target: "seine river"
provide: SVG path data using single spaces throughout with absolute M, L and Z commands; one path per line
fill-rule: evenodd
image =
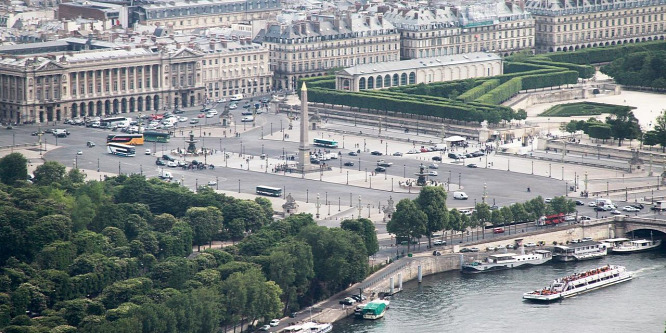
M 658 332 L 665 332 L 666 322 L 666 299 L 663 292 L 666 288 L 666 251 L 661 251 L 620 256 L 610 255 L 600 260 L 587 261 L 576 263 L 551 263 L 531 268 L 502 271 L 486 274 L 463 275 L 458 272 L 450 272 L 424 277 L 423 282 L 410 281 L 404 285 L 404 291 L 394 297 L 385 318 L 375 321 L 348 319 L 335 323 L 333 332 L 407 332 L 411 333 L 430 332 Z M 522 301 L 522 293 L 544 287 L 556 278 L 605 264 L 616 264 L 625 266 L 634 273 L 634 280 L 549 304 L 535 304 Z

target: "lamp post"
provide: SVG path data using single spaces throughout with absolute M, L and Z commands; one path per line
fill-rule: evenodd
M 216 190 L 219 190 L 219 180 L 217 176 L 216 177 Z
M 371 216 L 371 204 L 369 203 L 367 204 L 368 214 L 368 218 L 372 217 Z
M 75 155 L 75 169 L 78 169 L 78 155 L 79 154 Z
M 553 177 L 552 176 L 552 165 L 553 164 L 549 163 L 549 178 Z
M 97 160 L 97 172 L 100 172 L 100 161 L 98 157 Z
M 320 216 L 320 201 L 319 203 L 320 197 L 319 193 L 317 193 L 316 200 L 316 218 L 319 218 Z
M 238 193 L 242 192 L 241 191 L 241 179 L 239 179 L 238 182 Z
M 358 206 L 357 208 L 359 213 L 358 215 L 360 219 L 362 211 L 361 199 L 361 195 L 359 195 L 358 198 Z
M 118 173 L 120 176 L 121 172 L 121 163 L 119 160 L 118 165 L 118 169 L 119 171 Z
M 403 164 L 403 178 L 406 178 L 406 166 L 407 165 Z

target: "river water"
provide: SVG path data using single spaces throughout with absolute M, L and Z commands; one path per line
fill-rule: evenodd
M 552 262 L 541 266 L 482 274 L 463 275 L 458 272 L 448 272 L 425 277 L 420 285 L 415 280 L 404 284 L 404 290 L 394 297 L 384 318 L 376 321 L 367 321 L 350 318 L 334 324 L 334 333 L 350 332 L 407 332 L 411 333 L 430 332 L 637 332 L 665 332 L 666 322 L 666 299 L 663 295 L 666 285 L 666 250 L 619 256 L 610 254 L 603 259 L 573 263 Z M 606 264 L 615 264 L 625 266 L 634 273 L 634 280 L 549 304 L 535 304 L 522 301 L 522 293 L 544 287 L 557 278 Z

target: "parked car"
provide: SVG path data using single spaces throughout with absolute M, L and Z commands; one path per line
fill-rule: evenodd
M 345 166 L 354 166 L 354 162 L 348 161 L 349 162 L 345 162 L 344 165 Z
M 350 156 L 358 156 L 358 153 L 354 151 L 351 151 L 347 154 Z
M 375 172 L 386 172 L 386 168 L 384 167 L 379 166 L 375 168 Z
M 262 331 L 269 331 L 271 327 L 270 325 L 264 325 L 262 326 L 261 326 L 259 330 Z
M 165 166 L 166 164 L 163 160 L 159 159 L 156 160 L 156 165 L 161 166 Z
M 473 164 L 468 164 L 467 167 L 470 168 L 478 168 L 478 167 L 477 165 L 472 163 Z
M 195 124 L 199 123 L 199 120 L 197 119 L 191 119 L 189 122 L 189 124 Z
M 199 114 L 198 113 L 197 118 L 204 118 L 205 116 L 205 114 L 203 113 Z
M 428 176 L 438 176 L 438 172 L 433 170 L 431 170 L 428 172 Z
M 176 109 L 172 112 L 175 114 L 183 114 L 184 112 L 184 111 L 180 109 Z
M 576 205 L 580 206 L 584 206 L 585 204 L 584 202 L 580 200 L 577 200 L 575 201 Z
M 178 166 L 179 165 L 175 162 L 173 161 L 169 161 L 165 164 L 167 164 L 167 167 L 172 167 L 174 168 Z
M 492 246 L 490 246 L 486 248 L 486 252 L 492 252 L 496 251 L 496 248 Z
M 515 249 L 515 245 L 513 244 L 507 244 L 506 247 L 508 249 Z
M 588 205 L 587 203 L 588 207 L 595 207 L 597 206 L 596 202 L 592 201 L 593 202 L 589 202 Z
M 467 253 L 472 252 L 472 250 L 468 248 L 463 248 L 458 251 L 461 253 Z
M 442 161 L 441 157 L 439 156 L 433 156 L 432 159 L 434 161 Z
M 437 245 L 435 246 L 442 245 L 446 245 L 446 241 L 442 240 L 435 240 L 433 243 L 433 245 Z
M 641 210 L 632 206 L 626 206 L 622 208 L 623 211 L 630 212 L 638 212 Z
M 221 103 L 225 103 L 227 101 L 226 98 L 221 98 L 216 102 Z
M 634 203 L 636 204 L 629 205 L 640 210 L 644 208 L 644 205 L 639 203 Z
M 523 246 L 528 247 L 535 247 L 537 246 L 536 243 L 530 242 L 527 243 Z
M 476 247 L 472 247 L 471 249 L 470 247 L 471 252 L 479 252 L 480 250 L 480 249 Z
M 393 152 L 393 156 L 403 156 L 403 153 L 399 152 L 395 152 L 394 154 Z
M 429 165 L 428 168 L 431 169 L 438 169 L 439 167 L 440 166 L 436 163 L 433 163 Z
M 613 210 L 612 211 L 611 209 L 610 214 L 615 215 L 620 215 L 622 214 L 619 210 L 615 209 Z
M 378 151 L 373 151 L 372 150 L 371 155 L 380 156 L 384 155 L 383 154 L 382 152 Z
M 271 320 L 269 324 L 270 324 L 270 326 L 274 327 L 279 325 L 280 321 L 279 319 L 274 319 L 272 320 Z
M 339 304 L 349 305 L 353 305 L 357 301 L 350 297 L 347 297 L 342 300 L 339 301 Z
M 213 180 L 210 181 L 206 184 L 209 186 L 215 186 L 217 185 L 217 181 Z
M 552 198 L 545 198 L 544 202 L 546 203 L 550 203 L 552 200 Z

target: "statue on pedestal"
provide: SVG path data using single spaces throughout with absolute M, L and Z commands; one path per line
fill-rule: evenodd
M 289 217 L 290 215 L 297 214 L 299 206 L 291 194 L 290 192 L 286 197 L 286 202 L 282 205 L 284 217 Z

